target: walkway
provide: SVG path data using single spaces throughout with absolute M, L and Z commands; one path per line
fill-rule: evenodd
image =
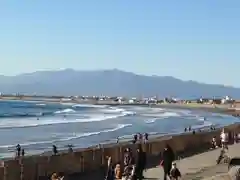
M 227 171 L 227 165 L 222 164 L 220 165 L 216 165 L 216 160 L 218 156 L 220 153 L 220 149 L 215 149 L 217 150 L 214 150 L 196 155 L 177 161 L 177 164 L 179 168 L 183 175 L 183 180 L 196 180 L 208 178 L 219 174 L 226 173 Z M 144 174 L 147 180 L 159 180 L 163 179 L 163 169 L 158 166 L 147 170 Z M 240 156 L 240 144 L 237 144 L 229 146 L 229 155 L 232 157 Z

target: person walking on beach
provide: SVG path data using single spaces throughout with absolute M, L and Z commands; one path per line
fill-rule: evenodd
M 25 150 L 23 148 L 21 152 L 22 157 L 26 156 L 25 155 Z
M 162 164 L 164 171 L 164 180 L 167 180 L 167 176 L 170 176 L 170 172 L 172 167 L 172 163 L 174 160 L 174 153 L 172 149 L 169 145 L 166 145 L 165 149 L 164 147 L 163 156 L 163 164 Z
M 133 138 L 133 144 L 135 144 L 136 143 L 138 138 L 137 134 L 135 134 Z
M 73 145 L 69 144 L 68 147 L 68 151 L 69 153 L 73 153 Z
M 21 152 L 21 148 L 20 144 L 17 144 L 16 149 L 17 153 L 17 157 L 20 157 Z
M 143 137 L 141 133 L 138 133 L 138 140 L 141 144 Z
M 148 133 L 144 133 L 144 143 L 146 144 L 148 140 Z
M 57 155 L 58 151 L 56 146 L 54 144 L 53 146 L 53 150 L 52 148 L 53 154 L 53 155 Z

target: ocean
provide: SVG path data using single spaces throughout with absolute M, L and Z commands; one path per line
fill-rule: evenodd
M 14 156 L 16 144 L 20 144 L 25 149 L 26 155 L 42 153 L 45 151 L 51 151 L 53 143 L 60 149 L 64 149 L 67 145 L 71 144 L 76 148 L 87 147 L 103 143 L 108 143 L 115 142 L 119 136 L 120 141 L 132 138 L 133 134 L 148 132 L 152 136 L 183 132 L 184 128 L 190 126 L 194 129 L 204 128 L 208 128 L 212 125 L 218 126 L 223 126 L 237 122 L 240 122 L 238 118 L 222 114 L 206 112 L 197 110 L 190 110 L 163 108 L 157 108 L 134 106 L 115 106 L 93 105 L 48 103 L 38 102 L 12 101 L 0 101 L 0 157 L 9 157 Z

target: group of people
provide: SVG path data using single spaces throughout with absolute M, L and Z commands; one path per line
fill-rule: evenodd
M 221 147 L 221 150 L 219 155 L 217 159 L 217 164 L 221 163 L 222 161 L 222 160 L 227 163 L 230 159 L 230 158 L 227 153 L 228 151 L 228 144 L 231 143 L 238 143 L 238 135 L 236 132 L 235 134 L 231 132 L 229 132 L 227 133 L 223 127 L 221 134 L 220 135 L 220 143 L 218 144 L 215 136 L 214 138 L 213 136 L 212 141 L 212 149 L 217 149 L 215 148 Z
M 142 149 L 140 144 L 137 149 L 136 156 L 134 158 L 133 153 L 131 149 L 127 148 L 124 152 L 124 157 L 123 162 L 119 162 L 114 165 L 113 163 L 112 165 L 111 157 L 108 157 L 108 166 L 105 180 L 140 180 L 144 179 L 143 172 L 146 167 L 146 153 Z M 164 149 L 164 150 L 161 157 L 160 164 L 164 171 L 164 180 L 168 178 L 172 180 L 178 180 L 181 176 L 181 174 L 175 162 L 174 163 L 175 157 L 174 153 L 172 149 L 168 144 Z
M 162 158 L 160 162 L 160 166 L 162 166 L 164 171 L 164 180 L 168 180 L 166 179 L 168 178 L 172 180 L 178 180 L 181 176 L 181 174 L 178 168 L 177 167 L 176 163 L 175 161 L 174 163 L 175 157 L 174 153 L 172 149 L 169 145 L 166 145 L 162 154 Z
M 226 133 L 224 128 L 223 128 L 221 133 L 220 136 L 220 140 L 218 143 L 217 140 L 216 136 L 213 137 L 211 142 L 212 146 L 211 148 L 214 149 L 220 147 L 225 148 L 223 149 L 228 149 L 228 144 L 231 143 L 238 143 L 239 141 L 239 134 L 230 132 L 227 133 L 227 131 Z
M 137 133 L 139 134 L 135 134 L 133 137 L 133 142 L 134 144 L 138 142 L 142 143 L 146 143 L 148 141 L 148 137 L 149 137 L 148 133 L 143 133 L 145 134 Z
M 141 145 L 139 145 L 136 152 L 136 156 L 134 157 L 133 153 L 134 154 L 130 148 L 126 148 L 124 152 L 124 154 L 123 161 L 115 164 L 112 164 L 111 157 L 108 158 L 108 166 L 105 180 L 122 180 L 120 179 L 129 180 L 141 180 L 145 177 L 143 177 L 143 172 L 145 168 L 146 164 L 146 152 L 143 151 Z
M 51 180 L 64 180 L 64 175 L 62 174 L 53 173 L 51 177 Z

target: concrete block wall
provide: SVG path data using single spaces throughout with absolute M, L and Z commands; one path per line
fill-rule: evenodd
M 134 156 L 136 152 L 137 145 L 132 144 L 128 144 L 124 145 L 119 144 L 111 147 L 101 148 L 102 149 L 95 148 L 82 150 L 77 152 L 69 153 L 65 153 L 54 156 L 39 156 L 25 157 L 19 160 L 12 159 L 4 162 L 4 167 L 0 168 L 0 180 L 35 180 L 39 177 L 48 176 L 55 172 L 63 172 L 64 174 L 83 173 L 87 174 L 95 171 L 102 167 L 107 165 L 107 157 L 111 156 L 113 163 L 116 163 L 122 161 L 125 148 L 131 148 Z M 213 132 L 205 132 L 193 134 L 184 134 L 171 137 L 164 140 L 158 139 L 154 141 L 150 141 L 146 144 L 142 145 L 144 150 L 149 155 L 159 155 L 160 151 L 161 153 L 166 145 L 169 144 L 175 152 L 182 152 L 193 147 L 197 148 L 205 144 L 210 142 L 213 136 L 219 138 L 220 130 Z M 240 133 L 240 125 L 232 125 L 228 127 L 225 129 Z

